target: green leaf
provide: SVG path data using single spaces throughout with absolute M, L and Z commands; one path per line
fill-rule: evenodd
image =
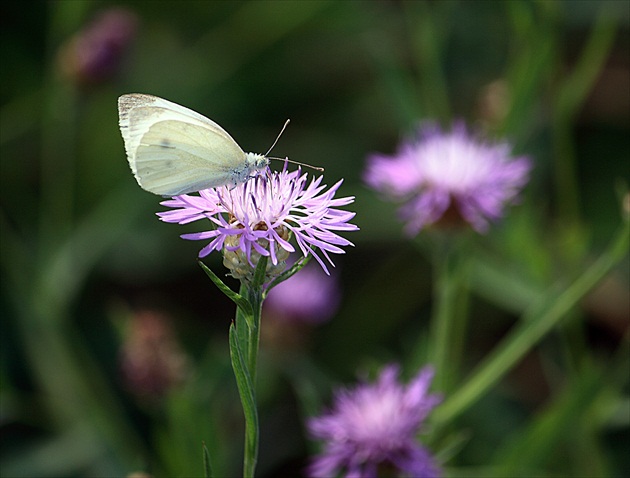
M 235 292 L 231 289 L 210 269 L 200 260 L 197 261 L 201 267 L 208 276 L 222 292 L 236 304 L 238 308 L 242 310 L 245 316 L 251 316 L 253 312 L 252 306 L 246 298 Z
M 205 443 L 206 442 L 202 442 L 203 455 L 204 473 L 204 477 L 207 478 L 212 478 L 213 474 L 212 473 L 210 458 L 209 452 Z
M 229 340 L 231 360 L 244 413 L 246 426 L 245 435 L 245 454 L 243 472 L 243 476 L 247 478 L 253 478 L 257 459 L 258 439 L 258 419 L 255 396 L 255 392 L 246 362 L 242 352 L 234 323 L 232 323 L 229 332 Z

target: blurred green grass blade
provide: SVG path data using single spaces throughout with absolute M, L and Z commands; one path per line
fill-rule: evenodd
M 554 16 L 550 13 L 544 13 L 533 4 L 522 2 L 504 2 L 511 22 L 513 34 L 511 38 L 512 44 L 505 76 L 509 88 L 510 106 L 499 132 L 502 135 L 514 136 L 521 135 L 528 129 L 523 127 L 531 122 L 547 79 L 553 72 L 555 66 L 556 48 L 555 34 L 557 30 L 553 28 Z M 536 18 L 536 12 L 540 14 L 540 18 Z M 519 142 L 524 138 L 514 138 Z
M 97 224 L 121 224 L 114 219 L 110 222 L 112 211 L 127 211 L 122 217 L 114 216 L 124 222 L 128 216 L 134 217 L 125 206 L 126 196 L 113 194 L 89 216 L 56 253 L 43 264 L 36 262 L 37 257 L 25 249 L 18 235 L 10 227 L 4 228 L 6 218 L 2 214 L 2 267 L 3 277 L 2 286 L 15 312 L 14 324 L 38 387 L 47 397 L 52 420 L 62 433 L 79 423 L 87 422 L 92 423 L 105 447 L 116 450 L 116 456 L 130 464 L 136 452 L 142 449 L 141 441 L 124 417 L 119 398 L 112 393 L 107 378 L 77 330 L 71 325 L 69 306 L 82 287 L 87 274 L 102 255 L 121 235 L 125 227 L 111 227 L 100 230 Z M 113 203 L 121 207 L 112 209 Z
M 205 478 L 212 478 L 213 476 L 211 465 L 210 456 L 208 449 L 205 443 L 205 442 L 202 443 L 203 453 L 204 475 Z
M 104 463 L 103 457 L 107 455 L 108 451 L 104 443 L 95 434 L 90 424 L 84 423 L 69 427 L 56 435 L 52 438 L 31 446 L 24 447 L 8 456 L 3 455 L 0 467 L 2 477 L 37 477 L 74 476 L 77 470 L 90 470 L 94 474 L 102 476 L 123 476 L 127 471 L 113 460 Z
M 520 436 L 518 440 L 497 454 L 497 461 L 503 466 L 506 476 L 521 476 L 531 474 L 544 467 L 546 460 L 556 452 L 555 448 L 561 440 L 562 435 L 568 435 L 576 433 L 579 428 L 577 422 L 596 395 L 601 385 L 601 374 L 591 369 L 588 374 L 580 375 L 580 382 L 566 389 L 546 411 L 533 422 L 529 424 L 528 430 L 517 432 Z
M 562 393 L 558 395 L 554 402 L 533 421 L 528 424 L 526 431 L 518 430 L 515 434 L 515 440 L 509 440 L 507 445 L 496 454 L 496 464 L 504 470 L 506 476 L 531 473 L 538 469 L 545 467 L 547 460 L 552 457 L 557 444 L 563 441 L 591 441 L 587 436 L 599 430 L 585 430 L 585 428 L 598 428 L 609 415 L 610 409 L 610 401 L 607 396 L 614 387 L 616 396 L 620 396 L 626 379 L 622 376 L 628 371 L 630 357 L 626 354 L 628 342 L 626 338 L 614 360 L 604 368 L 591 364 L 582 368 L 581 373 L 574 375 L 574 382 L 569 384 Z M 606 470 L 602 469 L 604 461 L 597 459 L 598 449 L 586 447 L 584 460 L 591 469 L 587 476 L 608 476 Z M 606 411 L 601 419 L 593 418 L 603 401 Z M 577 452 L 574 459 L 579 458 Z
M 624 221 L 617 235 L 600 258 L 569 286 L 558 295 L 554 290 L 524 313 L 521 320 L 502 342 L 494 349 L 476 369 L 469 380 L 441 406 L 434 412 L 433 417 L 437 426 L 447 423 L 462 413 L 482 396 L 508 372 L 536 343 L 565 317 L 594 286 L 627 254 L 629 234 L 628 222 Z
M 0 270 L 3 278 L 0 284 L 3 290 L 7 290 L 7 296 L 13 298 L 17 304 L 21 302 L 29 300 L 28 292 L 33 280 L 34 272 L 36 266 L 33 260 L 33 249 L 29 247 L 17 230 L 3 208 L 0 208 L 0 245 Z
M 445 20 L 451 14 L 454 7 L 454 2 L 403 2 L 406 13 L 403 19 L 407 22 L 408 34 L 411 39 L 411 45 L 415 50 L 415 60 L 419 71 L 417 78 L 422 90 L 422 101 L 426 109 L 424 113 L 432 119 L 444 122 L 450 121 L 450 106 L 446 76 L 444 72 L 444 46 L 450 24 Z
M 611 49 L 618 25 L 612 16 L 605 9 L 603 9 L 597 17 L 590 35 L 576 65 L 558 90 L 558 95 L 556 101 L 556 114 L 563 117 L 569 116 L 573 117 L 579 110 L 591 91 L 595 82 L 599 76 Z
M 53 61 L 47 63 L 42 77 L 43 91 L 41 104 L 39 108 L 40 118 L 40 141 L 39 170 L 40 174 L 38 219 L 39 223 L 38 260 L 42 262 L 59 247 L 63 240 L 71 234 L 74 220 L 75 187 L 78 159 L 78 134 L 80 123 L 79 111 L 80 97 L 79 92 L 71 82 L 59 81 L 59 73 Z M 52 57 L 55 48 L 75 30 L 87 13 L 89 6 L 83 2 L 55 2 L 46 10 L 47 22 L 46 34 L 47 54 Z
M 375 29 L 365 36 L 366 50 L 370 56 L 386 98 L 393 104 L 391 110 L 397 117 L 398 129 L 404 129 L 414 125 L 418 120 L 430 118 L 434 120 L 449 122 L 450 105 L 447 87 L 448 83 L 444 69 L 444 42 L 448 37 L 450 24 L 446 20 L 454 7 L 452 2 L 444 2 L 430 5 L 425 2 L 403 2 L 400 11 L 385 9 L 375 9 L 368 21 L 399 25 L 399 31 Z M 409 61 L 414 65 L 410 69 Z
M 597 18 L 591 33 L 574 69 L 560 85 L 554 106 L 553 115 L 553 148 L 554 152 L 558 207 L 564 217 L 574 221 L 579 220 L 580 197 L 578 176 L 576 162 L 575 142 L 573 138 L 573 123 L 600 73 L 612 45 L 617 26 L 604 8 Z
M 234 382 L 233 373 L 224 348 L 210 340 L 206 357 L 196 362 L 195 373 L 181 386 L 170 391 L 161 408 L 164 418 L 155 432 L 157 451 L 163 470 L 153 472 L 153 476 L 201 476 L 199 458 L 199 443 L 202 442 L 212 450 L 212 470 L 215 476 L 224 476 L 226 452 L 226 448 L 234 443 L 234 437 L 222 435 L 222 421 L 228 414 L 225 410 L 236 410 L 230 404 L 235 398 L 232 388 Z
M 380 83 L 382 89 L 386 91 L 384 95 L 392 105 L 392 111 L 396 116 L 396 122 L 389 127 L 395 131 L 401 128 L 405 128 L 414 123 L 418 118 L 427 116 L 427 114 L 423 109 L 419 100 L 417 90 L 417 86 L 411 78 L 394 65 L 390 65 L 390 58 L 385 59 L 376 56 L 381 48 L 369 48 Z M 384 51 L 382 56 L 387 56 Z
M 144 210 L 141 202 L 134 200 L 135 192 L 127 188 L 121 188 L 109 194 L 78 223 L 57 249 L 53 251 L 40 263 L 38 292 L 44 301 L 53 302 L 62 307 L 69 305 L 79 294 L 88 275 L 111 247 L 117 244 Z M 102 227 L 105 223 L 109 227 Z
M 193 47 L 181 53 L 189 57 L 191 64 L 201 58 L 221 58 L 221 68 L 213 69 L 210 77 L 200 76 L 195 83 L 205 92 L 232 77 L 247 63 L 254 60 L 265 50 L 289 35 L 327 8 L 334 6 L 335 2 L 328 0 L 316 0 L 305 2 L 243 2 L 232 14 L 229 18 L 200 38 Z M 229 55 L 225 54 L 225 44 L 230 44 Z M 258 28 L 252 28 L 252 25 L 262 26 Z
M 439 463 L 449 463 L 451 459 L 457 456 L 461 451 L 471 440 L 474 432 L 470 430 L 462 430 L 464 429 L 451 432 L 445 439 L 441 441 L 439 449 L 434 450 L 435 456 Z
M 516 270 L 511 263 L 507 263 L 498 258 L 484 257 L 477 253 L 472 260 L 472 268 L 470 284 L 474 288 L 475 292 L 508 311 L 518 315 L 522 313 L 528 306 L 541 297 L 543 290 L 524 278 L 522 273 Z

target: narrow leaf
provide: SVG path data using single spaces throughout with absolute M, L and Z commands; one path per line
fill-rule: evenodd
M 250 316 L 254 313 L 248 300 L 228 287 L 219 277 L 200 260 L 198 262 L 201 267 L 208 276 L 222 292 L 236 304 L 243 312 L 246 316 Z

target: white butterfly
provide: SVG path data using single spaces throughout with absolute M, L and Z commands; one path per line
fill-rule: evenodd
M 118 99 L 119 123 L 129 163 L 139 185 L 144 189 L 155 194 L 166 196 L 174 196 L 193 192 L 208 188 L 243 183 L 269 166 L 269 158 L 265 155 L 254 153 L 245 153 L 231 136 L 215 122 L 187 108 L 157 97 L 145 94 L 125 94 Z

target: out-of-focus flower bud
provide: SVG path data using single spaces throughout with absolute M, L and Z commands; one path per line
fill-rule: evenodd
M 112 8 L 101 12 L 88 24 L 65 43 L 58 52 L 58 64 L 62 74 L 76 84 L 82 86 L 100 83 L 108 80 L 117 73 L 124 57 L 134 39 L 138 21 L 135 14 L 125 8 Z

